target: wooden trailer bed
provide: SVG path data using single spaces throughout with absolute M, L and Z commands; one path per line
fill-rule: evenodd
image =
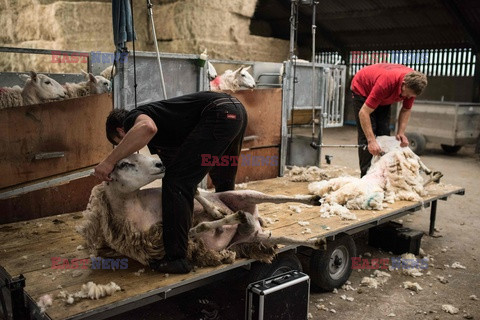
M 84 241 L 75 231 L 75 226 L 82 217 L 81 212 L 77 212 L 0 226 L 0 267 L 0 284 L 15 287 L 22 296 L 21 286 L 24 280 L 18 277 L 21 273 L 25 278 L 24 291 L 27 305 L 31 313 L 38 313 L 35 303 L 42 295 L 49 294 L 55 299 L 44 315 L 48 319 L 74 319 L 89 318 L 95 315 L 95 319 L 101 319 L 139 307 L 194 288 L 236 271 L 237 268 L 251 264 L 253 260 L 242 259 L 231 265 L 198 269 L 186 275 L 166 275 L 154 272 L 129 258 L 127 270 L 94 270 L 90 269 L 68 270 L 51 269 L 51 257 L 73 258 L 90 258 L 87 250 L 76 249 Z M 429 195 L 424 202 L 398 202 L 381 211 L 354 211 L 359 220 L 352 221 L 342 220 L 338 217 L 320 218 L 319 207 L 305 208 L 298 214 L 288 207 L 294 203 L 280 205 L 266 204 L 260 205 L 260 214 L 274 223 L 267 226 L 274 236 L 287 236 L 302 239 L 317 237 L 331 237 L 343 232 L 350 234 L 369 228 L 431 205 L 432 232 L 438 199 L 444 200 L 452 194 L 464 194 L 464 189 L 456 186 L 439 184 L 429 188 Z M 67 305 L 56 296 L 62 289 L 72 293 L 80 290 L 82 284 L 92 281 L 98 284 L 106 284 L 112 281 L 119 285 L 123 290 L 99 300 L 82 300 L 71 305 Z M 272 194 L 307 194 L 307 182 L 292 182 L 285 177 L 248 183 L 248 188 Z M 301 226 L 298 221 L 309 221 L 309 226 Z M 146 272 L 135 275 L 138 270 L 144 268 Z M 293 247 L 283 247 L 280 252 Z M 312 233 L 305 232 L 308 227 Z

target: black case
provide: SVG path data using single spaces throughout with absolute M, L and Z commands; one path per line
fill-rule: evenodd
M 369 245 L 378 248 L 380 248 L 386 251 L 390 251 L 394 254 L 401 254 L 409 252 L 418 256 L 423 232 L 404 227 L 396 222 L 391 221 L 382 225 L 369 229 Z
M 245 316 L 247 320 L 298 320 L 307 319 L 308 313 L 310 280 L 309 276 L 298 271 L 291 271 L 286 273 L 259 281 L 252 283 L 247 287 L 246 308 Z

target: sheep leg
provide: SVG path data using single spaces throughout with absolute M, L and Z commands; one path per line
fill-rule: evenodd
M 258 203 L 263 203 L 265 202 L 269 203 L 280 204 L 290 202 L 294 202 L 317 206 L 321 205 L 320 201 L 321 197 L 317 195 L 298 195 L 294 196 L 276 195 L 271 196 L 265 194 L 264 196 L 259 199 L 258 198 Z
M 224 216 L 234 214 L 234 212 L 230 210 L 226 209 L 225 210 L 221 209 L 216 206 L 210 201 L 204 197 L 197 191 L 194 197 L 202 206 L 207 213 L 211 215 L 212 218 L 218 220 L 218 219 L 222 219 Z
M 432 173 L 430 177 L 423 185 L 424 187 L 432 182 L 438 183 L 440 182 L 440 178 L 444 176 L 443 175 L 441 172 L 437 171 Z
M 200 223 L 194 227 L 189 230 L 189 237 L 195 237 L 199 234 L 202 233 L 219 228 L 225 225 L 232 225 L 244 223 L 248 222 L 245 212 L 241 211 L 236 212 L 236 213 L 228 215 L 220 219 L 212 221 L 205 221 Z
M 287 237 L 282 236 L 278 237 L 273 237 L 266 234 L 258 234 L 254 239 L 254 241 L 258 241 L 264 244 L 269 245 L 275 245 L 279 244 L 286 245 L 298 245 L 310 247 L 314 249 L 325 250 L 326 248 L 326 238 L 316 238 L 305 240 L 300 240 L 294 239 Z
M 425 172 L 427 175 L 431 175 L 432 174 L 432 170 L 431 170 L 427 167 L 426 166 L 419 158 L 418 161 L 418 162 L 421 170 Z
M 220 199 L 225 203 L 241 203 L 243 207 L 247 204 L 252 205 L 263 203 L 269 203 L 280 204 L 290 202 L 294 202 L 307 204 L 312 205 L 320 205 L 319 201 L 322 197 L 315 195 L 298 195 L 294 196 L 276 195 L 270 195 L 260 192 L 252 190 L 243 190 L 241 191 L 228 191 L 224 192 L 220 195 Z

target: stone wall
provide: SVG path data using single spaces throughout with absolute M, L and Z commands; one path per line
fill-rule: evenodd
M 234 60 L 270 61 L 277 62 L 288 59 L 288 41 L 251 35 L 249 31 L 250 20 L 254 13 L 257 0 L 154 0 L 153 14 L 160 51 L 167 52 L 197 54 L 207 49 L 210 58 Z M 114 51 L 112 30 L 111 1 L 95 1 L 15 0 L 0 0 L 0 45 L 4 46 L 61 50 L 95 51 L 110 52 Z M 35 70 L 45 72 L 78 72 L 82 69 L 86 69 L 86 65 L 81 63 L 70 64 L 62 63 L 52 63 L 52 56 L 0 53 L 0 71 L 18 71 Z M 151 27 L 145 1 L 134 1 L 134 19 L 137 35 L 136 50 L 154 51 Z

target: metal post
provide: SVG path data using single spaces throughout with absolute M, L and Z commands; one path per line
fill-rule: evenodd
M 291 0 L 291 4 L 290 25 L 290 41 L 289 46 L 290 44 L 289 53 L 289 60 L 293 60 L 295 52 L 295 40 L 296 22 L 296 18 L 295 9 L 297 5 L 297 1 L 295 0 Z
M 476 58 L 475 64 L 474 75 L 474 84 L 472 101 L 475 102 L 480 102 L 480 51 L 475 51 L 474 54 Z
M 312 143 L 315 139 L 315 101 L 316 85 L 317 85 L 316 81 L 315 58 L 315 46 L 316 24 L 316 6 L 317 2 L 313 0 L 312 7 L 312 59 L 311 64 L 312 62 L 312 90 L 311 94 L 312 104 Z M 319 158 L 320 160 L 321 156 L 319 153 Z M 318 152 L 321 153 L 321 151 Z
M 293 120 L 294 112 L 295 96 L 294 92 L 295 88 L 295 67 L 294 63 L 295 55 L 296 34 L 297 22 L 298 0 L 291 0 L 290 28 L 290 42 L 289 63 L 286 63 L 285 66 L 284 75 L 289 75 L 287 79 L 283 78 L 283 85 L 284 93 L 288 93 L 287 96 L 287 102 L 286 106 L 290 107 L 290 116 L 291 124 L 290 129 L 290 133 L 288 136 L 288 130 L 285 125 L 285 127 L 288 137 L 285 141 L 287 145 L 284 149 L 286 150 L 285 159 L 291 159 L 291 146 L 293 139 Z M 281 168 L 280 175 L 283 175 L 283 168 Z M 286 92 L 285 83 L 288 87 Z M 285 122 L 288 120 L 285 118 Z M 285 69 L 289 68 L 289 70 Z
M 25 299 L 24 292 L 23 288 L 25 287 L 25 278 L 21 273 L 18 277 L 13 277 L 7 276 L 6 270 L 2 267 L 0 270 L 0 276 L 1 274 L 3 279 L 0 280 L 0 283 L 5 282 L 5 286 L 10 296 L 10 300 L 13 319 L 27 319 L 28 312 L 25 303 Z M 8 319 L 8 314 L 4 316 Z
M 322 153 L 321 151 L 322 147 L 321 147 L 323 139 L 323 127 L 324 117 L 323 119 L 324 107 L 326 102 L 325 98 L 325 94 L 322 94 L 322 99 L 319 110 L 319 130 L 317 142 L 318 150 L 318 167 L 321 167 L 321 157 Z M 322 83 L 322 88 L 325 89 L 326 87 L 326 83 L 328 83 L 326 78 L 324 75 Z M 324 69 L 323 67 L 323 74 L 325 75 L 326 71 L 325 67 Z
M 434 235 L 435 224 L 437 207 L 437 200 L 436 200 L 432 201 L 432 203 L 430 216 L 430 220 L 429 235 L 432 236 Z

